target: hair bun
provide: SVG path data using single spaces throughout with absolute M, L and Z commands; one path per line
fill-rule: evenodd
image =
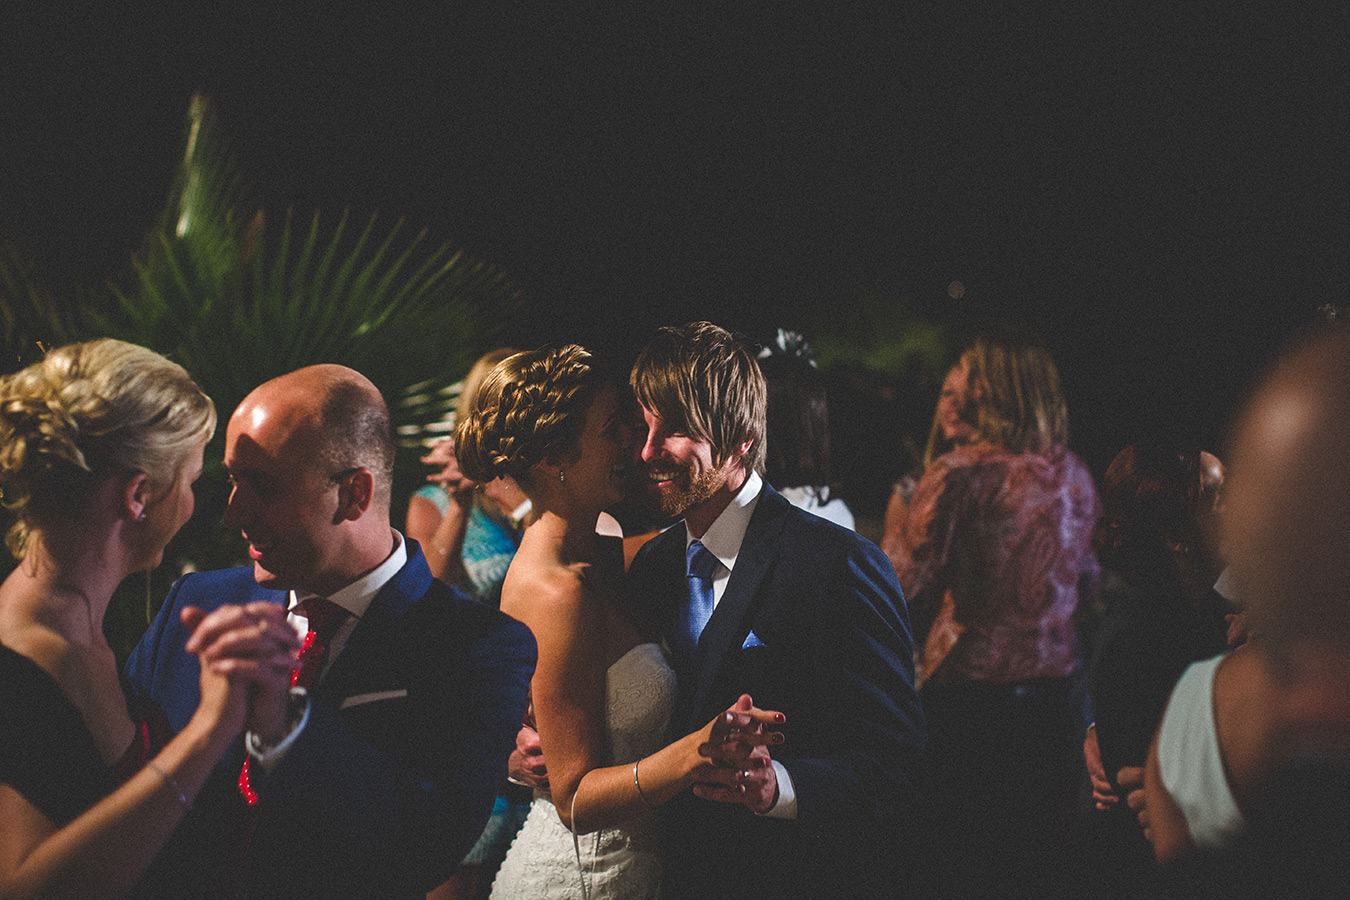
M 598 380 L 589 352 L 576 345 L 564 345 L 514 354 L 497 365 L 483 380 L 468 416 L 456 423 L 456 450 L 461 471 L 472 480 L 485 481 L 505 475 L 527 482 L 530 470 L 540 461 L 570 451 L 580 432 L 592 389 Z
M 187 450 L 214 432 L 215 407 L 180 366 L 143 347 L 109 338 L 52 349 L 43 360 L 0 380 L 0 485 L 5 503 L 19 518 L 9 537 L 10 548 L 19 556 L 36 519 L 54 513 L 75 514 L 87 500 L 90 480 L 117 471 L 146 472 L 155 483 L 173 477 Z
M 56 468 L 68 467 L 88 473 L 92 470 L 80 446 L 81 432 L 79 410 L 72 410 L 66 391 L 41 371 L 24 370 L 0 381 L 0 481 L 5 485 L 7 503 L 12 505 L 17 498 L 25 496 L 34 479 Z

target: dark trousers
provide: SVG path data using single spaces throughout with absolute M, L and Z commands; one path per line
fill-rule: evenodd
M 921 693 L 928 727 L 929 774 L 924 806 L 927 890 L 934 896 L 955 898 L 1006 897 L 1053 897 L 1073 895 L 1078 878 L 1073 832 L 1083 768 L 1081 715 L 1068 677 L 1002 683 L 970 682 L 953 685 L 925 685 Z

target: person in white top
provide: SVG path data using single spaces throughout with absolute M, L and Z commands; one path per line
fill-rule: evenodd
M 1289 773 L 1344 770 L 1350 763 L 1350 554 L 1350 405 L 1350 330 L 1335 328 L 1296 345 L 1264 381 L 1238 421 L 1223 526 L 1233 582 L 1245 602 L 1250 640 L 1213 666 L 1212 703 L 1190 703 L 1186 681 L 1208 680 L 1208 672 L 1197 663 L 1174 696 L 1146 767 L 1142 800 L 1131 796 L 1161 861 L 1177 860 L 1198 846 L 1221 846 L 1237 840 L 1242 850 L 1228 861 L 1248 871 L 1284 869 L 1291 848 L 1329 839 L 1324 833 L 1278 836 L 1268 824 L 1283 817 L 1291 797 Z M 1322 793 L 1320 783 L 1298 793 L 1304 803 Z M 1175 737 L 1177 730 L 1190 732 L 1190 750 Z M 1329 821 L 1344 821 L 1343 806 Z M 1259 842 L 1244 843 L 1251 834 L 1264 835 Z M 1332 803 L 1345 799 L 1329 789 Z
M 843 499 L 833 494 L 830 456 L 830 432 L 826 389 L 805 342 L 799 339 L 789 344 L 787 338 L 796 336 L 780 331 L 780 343 L 761 351 L 758 361 L 767 386 L 767 436 L 764 478 L 793 505 L 851 530 L 856 530 L 854 515 Z
M 495 900 L 646 900 L 659 895 L 662 860 L 652 810 L 707 776 L 702 772 L 711 765 L 703 746 L 721 742 L 743 728 L 749 744 L 767 744 L 779 736 L 760 725 L 772 725 L 779 716 L 732 700 L 667 741 L 676 678 L 653 634 L 638 628 L 622 604 L 622 549 L 618 540 L 595 533 L 600 511 L 618 501 L 628 467 L 631 433 L 621 407 L 618 385 L 583 347 L 563 344 L 512 355 L 490 370 L 466 416 L 456 422 L 456 446 L 463 473 L 480 482 L 508 474 L 522 486 L 536 511 L 502 585 L 502 609 L 530 626 L 539 643 L 539 663 L 531 685 L 534 718 L 550 772 L 549 792 L 540 791 L 492 886 Z

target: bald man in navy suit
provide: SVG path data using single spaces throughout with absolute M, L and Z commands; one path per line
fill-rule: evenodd
M 245 746 L 225 758 L 165 858 L 187 863 L 177 872 L 160 872 L 193 897 L 419 898 L 450 876 L 487 821 L 524 708 L 535 659 L 534 638 L 523 625 L 432 578 L 420 548 L 391 529 L 389 515 L 394 443 L 387 407 L 376 388 L 360 374 L 340 365 L 304 368 L 261 385 L 237 408 L 227 428 L 225 464 L 234 483 L 225 520 L 248 539 L 252 566 L 180 578 L 126 667 L 133 688 L 158 702 L 178 729 L 197 704 L 197 661 L 183 649 L 188 633 L 179 615 L 189 605 L 222 616 L 247 616 L 246 602 L 261 600 L 285 606 L 297 631 L 315 630 L 316 602 L 334 613 L 308 693 L 254 698 L 246 741 L 249 775 L 240 779 Z

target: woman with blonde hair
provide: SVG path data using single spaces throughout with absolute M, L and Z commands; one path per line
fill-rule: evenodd
M 1072 617 L 1079 601 L 1080 583 L 1095 585 L 1097 566 L 1089 542 L 1100 506 L 1088 468 L 1067 447 L 1067 416 L 1057 368 L 1043 346 L 1018 338 L 980 337 L 962 355 L 977 419 L 971 441 L 934 461 L 919 483 L 897 539 L 889 549 L 916 625 L 917 664 L 929 733 L 929 757 L 932 767 L 930 809 L 936 884 L 961 897 L 1017 892 L 1064 870 L 1081 769 L 1082 714 L 1073 679 L 1077 663 Z M 1062 885 L 1044 884 L 1049 893 Z
M 171 738 L 161 712 L 126 692 L 101 625 L 115 587 L 127 575 L 159 564 L 166 544 L 193 512 L 192 484 L 201 472 L 204 446 L 216 427 L 215 408 L 181 367 L 144 348 L 111 339 L 61 347 L 20 372 L 0 379 L 0 491 L 16 521 L 7 539 L 20 563 L 0 587 L 0 896 L 110 898 L 132 892 L 157 896 L 141 879 L 192 803 L 224 749 L 242 733 L 252 690 L 284 697 L 297 638 L 276 611 L 249 608 L 248 627 L 221 628 L 218 620 L 195 611 L 190 649 L 201 657 L 201 704 L 181 734 Z
M 506 475 L 482 484 L 464 476 L 460 469 L 451 437 L 435 442 L 421 461 L 436 468 L 410 499 L 405 534 L 421 544 L 434 577 L 463 588 L 476 597 L 496 605 L 502 581 L 520 538 L 521 525 L 531 506 L 515 480 Z M 455 422 L 466 417 L 484 377 L 500 362 L 518 351 L 505 347 L 490 351 L 478 359 L 464 378 L 455 410 Z
M 631 448 L 615 381 L 600 372 L 588 351 L 571 344 L 517 354 L 500 363 L 482 384 L 471 413 L 456 424 L 456 442 L 461 468 L 475 481 L 511 474 L 530 497 L 537 517 L 527 529 L 502 588 L 502 609 L 530 627 L 538 640 L 539 660 L 532 684 L 533 709 L 549 773 L 551 794 L 540 793 L 493 886 L 493 898 L 576 898 L 637 900 L 656 896 L 660 881 L 660 860 L 651 810 L 697 782 L 709 761 L 699 753 L 704 744 L 732 739 L 760 747 L 782 737 L 763 728 L 782 717 L 752 708 L 746 697 L 699 731 L 663 748 L 675 692 L 675 676 L 658 645 L 641 632 L 621 607 L 622 549 L 618 540 L 596 535 L 599 512 L 619 499 Z
M 922 474 L 940 457 L 969 442 L 975 431 L 975 410 L 969 394 L 969 364 L 963 358 L 950 367 L 943 380 L 920 466 L 902 476 L 893 485 L 884 516 L 883 537 L 879 546 L 895 561 L 891 548 L 893 543 L 898 540 L 913 493 Z

